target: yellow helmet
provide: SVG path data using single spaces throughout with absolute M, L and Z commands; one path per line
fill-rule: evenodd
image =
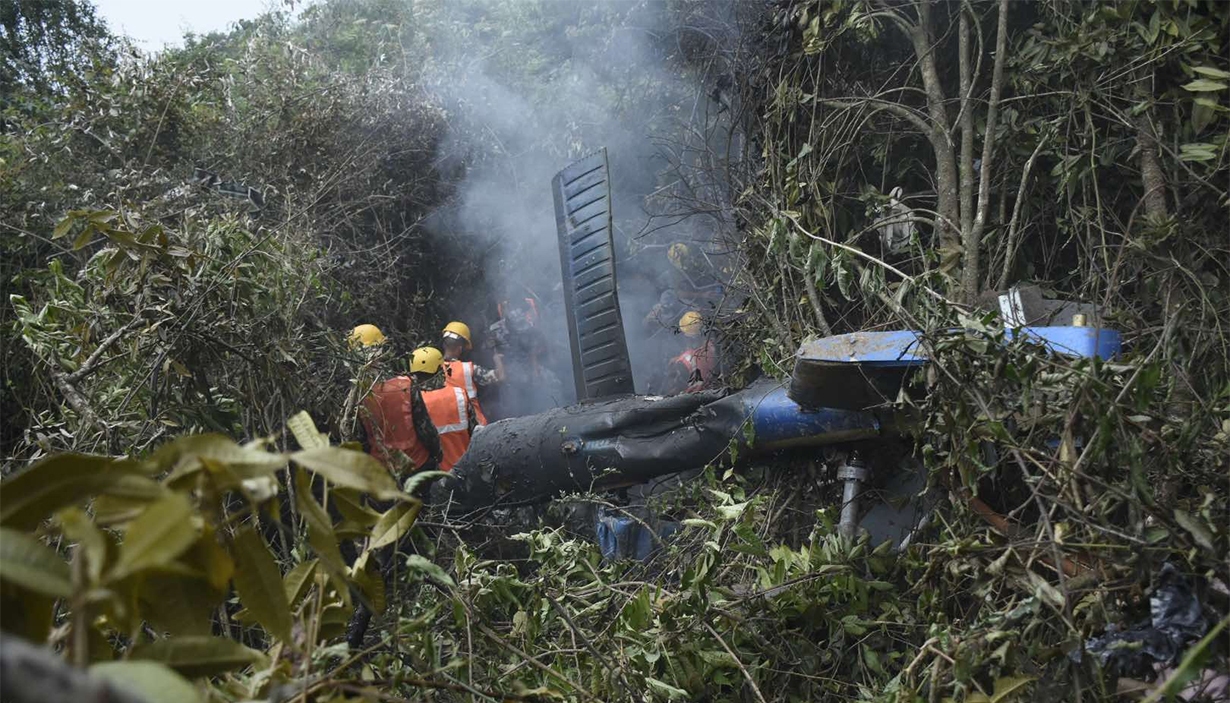
M 433 347 L 422 347 L 413 351 L 411 358 L 410 367 L 411 373 L 424 373 L 433 375 L 438 372 L 441 367 L 443 360 L 443 355 L 441 351 Z
M 466 349 L 471 349 L 473 348 L 469 326 L 459 321 L 452 321 L 446 325 L 442 332 L 445 339 L 447 339 L 451 336 L 464 340 Z
M 348 338 L 351 347 L 366 347 L 383 344 L 386 340 L 385 336 L 377 326 L 370 324 L 360 324 L 353 329 Z
M 701 336 L 703 321 L 702 316 L 697 311 L 688 311 L 680 319 L 678 325 L 680 330 L 685 336 L 693 338 Z
M 668 252 L 668 258 L 673 267 L 680 271 L 684 270 L 685 265 L 689 261 L 691 254 L 690 250 L 687 245 L 681 242 L 676 242 L 669 247 Z

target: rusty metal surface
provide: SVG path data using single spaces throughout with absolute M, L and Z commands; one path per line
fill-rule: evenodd
M 798 351 L 788 394 L 790 399 L 807 408 L 835 408 L 847 410 L 863 410 L 892 403 L 907 384 L 910 371 L 926 362 L 921 346 L 921 333 L 909 330 L 878 332 L 857 332 L 814 340 L 804 343 Z
M 804 361 L 855 364 L 917 364 L 927 360 L 921 348 L 921 333 L 910 330 L 896 330 L 879 332 L 857 332 L 818 339 L 803 343 L 797 354 L 797 360 Z

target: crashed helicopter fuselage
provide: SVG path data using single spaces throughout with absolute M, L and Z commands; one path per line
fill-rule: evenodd
M 899 422 L 891 408 L 913 371 L 928 362 L 923 334 L 909 330 L 852 333 L 807 342 L 799 350 L 790 384 L 764 379 L 738 392 L 706 391 L 667 397 L 635 395 L 617 292 L 607 159 L 604 149 L 565 168 L 553 180 L 566 311 L 578 404 L 531 415 L 500 420 L 476 431 L 466 454 L 447 477 L 433 487 L 433 496 L 459 510 L 520 505 L 548 500 L 564 493 L 612 490 L 703 467 L 722 458 L 754 456 L 793 447 L 836 446 L 893 435 Z M 1094 327 L 1021 327 L 1013 332 L 1063 355 L 1109 358 L 1119 351 L 1119 333 Z M 843 527 L 857 520 L 856 497 L 867 472 L 850 460 L 838 471 L 849 495 L 843 502 Z

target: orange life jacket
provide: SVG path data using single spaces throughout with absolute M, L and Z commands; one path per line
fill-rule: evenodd
M 465 390 L 450 385 L 439 389 L 422 393 L 423 399 L 433 423 L 438 431 L 442 450 L 441 471 L 450 471 L 468 448 L 470 441 L 470 432 L 467 408 L 470 402 Z
M 679 364 L 684 370 L 684 377 L 688 379 L 687 384 L 683 392 L 692 393 L 705 389 L 712 381 L 716 375 L 716 359 L 710 343 L 706 342 L 700 346 L 688 349 L 672 360 L 671 364 Z
M 400 376 L 375 384 L 370 393 L 363 401 L 362 421 L 366 430 L 370 446 L 369 453 L 394 472 L 399 468 L 393 458 L 393 451 L 399 451 L 405 454 L 413 464 L 412 470 L 421 468 L 430 458 L 427 450 L 420 441 L 414 428 L 411 395 L 413 384 L 411 377 Z
M 474 381 L 475 364 L 472 362 L 456 360 L 445 360 L 443 364 L 445 383 L 446 387 L 461 388 L 467 395 L 474 410 L 478 425 L 486 425 L 488 422 L 479 403 L 477 387 Z

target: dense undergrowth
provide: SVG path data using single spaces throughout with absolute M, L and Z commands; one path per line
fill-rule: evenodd
M 656 122 L 667 175 L 645 209 L 659 218 L 701 213 L 741 262 L 730 287 L 746 301 L 715 324 L 747 372 L 786 376 L 795 347 L 809 335 L 907 327 L 926 330 L 934 363 L 899 409 L 912 418 L 893 452 L 925 466 L 934 510 L 906 551 L 838 536 L 835 456 L 797 453 L 735 471 L 721 465 L 655 500 L 685 528 L 648 562 L 604 563 L 594 541 L 557 515 L 445 517 L 419 509 L 354 453 L 321 447 L 315 430 L 282 428 L 303 409 L 336 441 L 349 439 L 341 412 L 357 366 L 340 335 L 357 319 L 378 323 L 402 349 L 434 336 L 439 301 L 465 278 L 464 252 L 427 236 L 421 218 L 452 201 L 455 171 L 502 155 L 488 134 L 445 173 L 437 160 L 451 115 L 424 86 L 431 60 L 461 60 L 430 52 L 432 22 L 498 37 L 508 78 L 532 85 L 560 58 L 534 48 L 558 30 L 609 40 L 606 11 L 563 19 L 534 5 L 332 1 L 296 20 L 271 15 L 151 58 L 137 57 L 83 20 L 78 55 L 6 74 L 0 169 L 4 348 L 3 483 L 3 630 L 55 645 L 75 666 L 112 658 L 166 663 L 209 700 L 1090 700 L 1169 695 L 1226 669 L 1230 525 L 1230 242 L 1227 238 L 1227 5 L 1214 2 L 1063 3 L 666 2 L 673 25 L 659 28 L 674 71 L 697 80 L 697 101 L 714 101 L 732 133 L 710 150 Z M 1124 332 L 1125 354 L 1113 362 L 1070 360 L 1007 339 L 986 293 L 1023 281 L 1100 306 L 1101 322 Z M 1168 568 L 1190 577 L 1212 637 L 1187 641 L 1182 664 L 1128 671 L 1079 655 L 1087 638 L 1149 620 L 1150 599 Z M 367 537 L 388 545 L 409 530 L 386 593 L 367 556 L 348 569 L 339 544 Z M 898 185 L 911 238 L 905 248 L 881 244 L 875 224 Z M 347 651 L 340 630 L 359 599 L 380 612 L 363 652 Z M 581 127 L 548 145 L 561 160 L 590 151 Z M 197 168 L 255 188 L 260 196 L 228 197 Z M 359 490 L 399 501 L 379 512 L 361 505 Z M 184 685 L 160 668 L 151 687 Z M 69 450 L 131 459 L 53 456 Z M 49 0 L 23 7 L 77 7 Z

